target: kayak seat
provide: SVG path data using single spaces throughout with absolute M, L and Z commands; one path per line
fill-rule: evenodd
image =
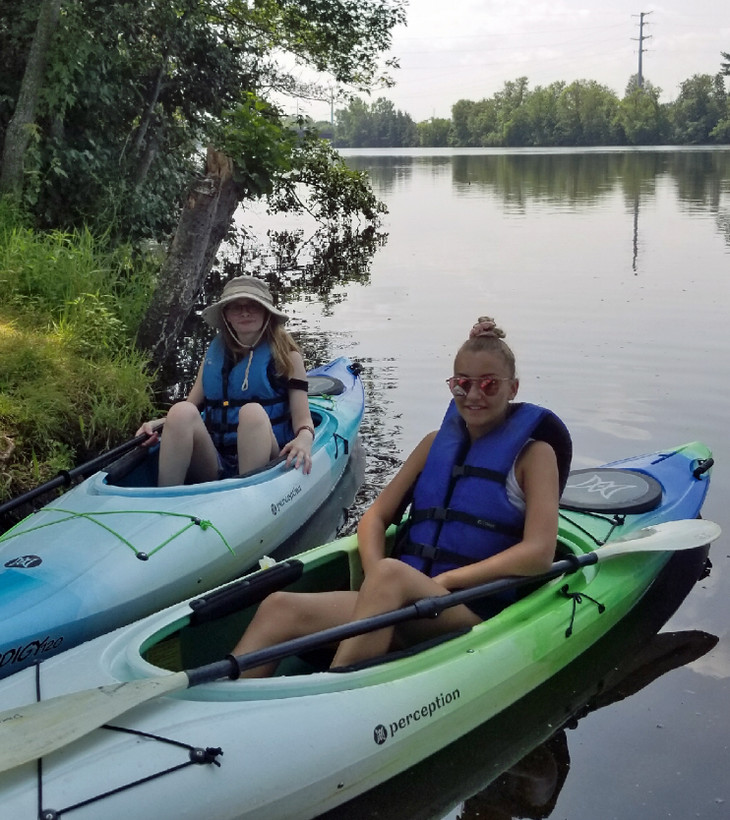
M 652 476 L 637 470 L 601 467 L 596 469 L 584 469 L 572 471 L 560 500 L 560 507 L 568 510 L 600 513 L 625 514 L 634 514 L 646 512 L 655 509 L 662 501 L 662 485 Z

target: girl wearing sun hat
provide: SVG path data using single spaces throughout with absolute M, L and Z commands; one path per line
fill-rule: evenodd
M 173 405 L 166 417 L 160 447 L 158 486 L 167 486 L 206 481 L 248 472 L 261 467 L 280 454 L 286 456 L 288 464 L 309 473 L 314 429 L 307 398 L 307 378 L 303 359 L 296 343 L 284 327 L 288 317 L 275 306 L 268 285 L 252 276 L 238 276 L 227 282 L 219 300 L 202 310 L 202 319 L 219 331 L 211 343 L 198 371 L 195 383 L 186 399 Z M 139 431 L 151 434 L 150 444 L 157 440 L 153 424 L 148 422 Z

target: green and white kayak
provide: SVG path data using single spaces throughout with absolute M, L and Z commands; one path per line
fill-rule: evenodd
M 165 488 L 156 487 L 157 451 L 139 447 L 98 472 L 0 536 L 0 677 L 239 576 L 301 529 L 332 494 L 349 461 L 364 411 L 364 392 L 358 366 L 343 357 L 309 372 L 310 408 L 315 427 L 311 473 L 286 467 L 281 459 L 254 473 L 222 480 Z
M 564 498 L 554 571 L 525 585 L 518 601 L 491 619 L 463 633 L 345 670 L 327 671 L 328 658 L 312 651 L 345 634 L 338 628 L 238 659 L 224 658 L 252 616 L 258 601 L 272 589 L 311 590 L 356 588 L 362 579 L 355 536 L 335 541 L 105 635 L 0 681 L 0 801 L 7 816 L 22 818 L 64 816 L 73 809 L 74 820 L 130 818 L 310 818 L 339 805 L 413 765 L 499 713 L 557 673 L 621 621 L 643 597 L 674 551 L 709 544 L 720 532 L 715 523 L 697 520 L 709 485 L 712 457 L 706 446 L 695 443 L 573 474 Z M 276 677 L 264 680 L 226 680 L 232 671 L 273 658 L 272 651 L 286 657 Z M 466 593 L 462 591 L 400 609 L 394 617 L 413 617 Z M 522 580 L 506 579 L 479 589 L 481 594 Z M 361 631 L 384 624 L 370 620 L 343 628 Z

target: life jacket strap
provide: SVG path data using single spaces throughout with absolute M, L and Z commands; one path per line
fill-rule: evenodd
M 414 524 L 424 521 L 434 521 L 443 522 L 454 521 L 477 527 L 485 530 L 502 533 L 520 538 L 523 534 L 523 529 L 476 516 L 466 512 L 442 507 L 434 507 L 413 511 L 410 517 L 410 523 Z
M 265 399 L 205 399 L 206 409 L 216 409 L 234 407 L 241 407 L 249 403 L 257 403 L 263 406 L 269 406 L 281 403 L 286 399 L 282 396 L 278 396 Z
M 436 547 L 429 545 L 406 541 L 398 546 L 398 555 L 408 555 L 418 557 L 424 560 L 434 562 L 440 562 L 462 566 L 473 563 L 473 560 L 466 556 L 446 549 Z
M 452 478 L 471 477 L 476 477 L 490 480 L 502 485 L 506 485 L 506 475 L 499 471 L 467 464 L 461 464 L 453 466 L 452 473 Z

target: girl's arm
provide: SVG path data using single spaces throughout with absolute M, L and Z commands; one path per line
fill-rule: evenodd
M 290 388 L 288 396 L 293 430 L 295 434 L 294 438 L 282 448 L 281 454 L 287 456 L 287 466 L 301 467 L 304 474 L 308 474 L 311 470 L 311 451 L 314 438 L 314 427 L 308 401 L 308 393 L 304 390 Z M 307 381 L 307 374 L 301 354 L 297 351 L 291 351 L 290 356 L 290 362 L 292 366 L 292 378 L 301 381 Z
M 426 436 L 415 448 L 394 477 L 382 491 L 361 518 L 358 527 L 358 544 L 363 570 L 366 575 L 373 564 L 385 556 L 385 533 L 388 527 L 399 519 L 403 511 L 404 504 L 425 464 L 427 456 L 436 433 L 434 432 Z

